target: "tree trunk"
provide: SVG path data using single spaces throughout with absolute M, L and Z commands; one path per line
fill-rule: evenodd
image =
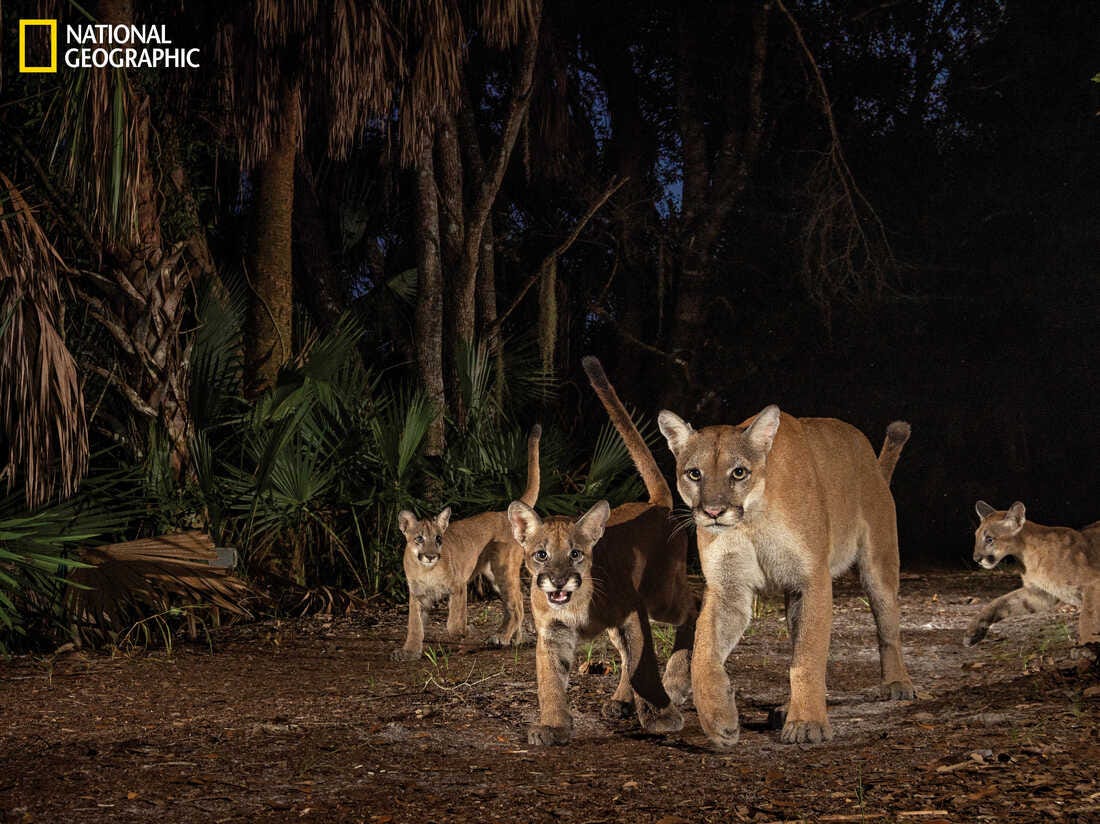
M 420 382 L 434 408 L 434 416 L 426 437 L 425 454 L 431 457 L 441 456 L 445 445 L 444 416 L 446 409 L 443 358 L 443 292 L 438 205 L 432 150 L 429 144 L 419 155 L 416 172 L 418 289 L 415 316 L 416 355 Z
M 311 165 L 304 153 L 299 153 L 296 160 L 293 219 L 294 233 L 298 239 L 294 264 L 298 273 L 298 292 L 321 330 L 331 329 L 342 315 L 345 307 L 334 262 L 333 248 L 327 230 L 325 216 L 318 195 Z
M 299 93 L 296 87 L 283 92 L 282 107 L 285 117 L 283 128 L 269 155 L 260 165 L 256 193 L 256 241 L 251 279 L 252 292 L 249 310 L 249 333 L 246 346 L 246 359 L 252 374 L 254 391 L 260 391 L 274 385 L 279 369 L 291 356 L 293 289 L 292 262 L 292 236 L 295 158 L 297 153 L 301 128 Z

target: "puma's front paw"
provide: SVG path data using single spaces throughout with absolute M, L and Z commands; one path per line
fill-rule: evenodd
M 964 640 L 964 645 L 968 647 L 973 646 L 985 638 L 989 627 L 979 623 L 975 623 L 968 627 Z
M 446 630 L 445 633 L 446 638 L 451 641 L 461 641 L 467 636 L 467 628 L 465 627 L 460 628 L 456 627 L 453 628 L 449 626 Z
M 535 746 L 544 746 L 568 743 L 571 737 L 571 727 L 554 727 L 538 724 L 533 724 L 528 729 L 528 744 Z
M 736 711 L 730 716 L 725 716 L 704 721 L 700 715 L 700 723 L 712 746 L 718 750 L 730 750 L 738 743 L 740 734 L 738 717 Z
M 901 680 L 881 684 L 879 687 L 879 694 L 882 700 L 912 700 L 916 698 L 916 691 L 914 686 L 910 680 L 899 681 Z
M 820 721 L 793 719 L 788 718 L 781 733 L 781 742 L 786 743 L 805 743 L 816 744 L 831 740 L 834 736 L 830 725 L 827 720 Z
M 677 732 L 683 728 L 684 723 L 683 716 L 673 702 L 660 711 L 642 701 L 639 705 L 639 719 L 644 730 L 649 733 L 662 734 Z
M 422 649 L 410 649 L 402 647 L 394 650 L 391 655 L 391 659 L 395 661 L 413 661 L 418 660 L 422 654 Z

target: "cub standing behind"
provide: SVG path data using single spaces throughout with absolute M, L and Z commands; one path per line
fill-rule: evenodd
M 985 637 L 991 625 L 1008 617 L 1048 610 L 1061 601 L 1079 606 L 1078 645 L 1100 645 L 1100 521 L 1079 531 L 1062 527 L 1048 527 L 1026 520 L 1024 504 L 1016 501 L 1008 511 L 998 511 L 982 500 L 975 506 L 981 521 L 975 533 L 974 560 L 986 569 L 993 569 L 1005 556 L 1012 555 L 1023 565 L 1022 587 L 997 598 L 984 607 L 968 628 L 964 642 L 969 647 Z
M 408 510 L 398 514 L 398 525 L 406 540 L 403 563 L 409 589 L 409 612 L 407 636 L 403 646 L 393 652 L 393 660 L 417 660 L 422 654 L 424 631 L 424 613 L 444 597 L 449 595 L 447 633 L 450 638 L 461 638 L 467 633 L 467 584 L 479 573 L 486 576 L 503 601 L 504 615 L 498 632 L 487 640 L 490 645 L 503 646 L 509 643 L 518 646 L 523 643 L 523 599 L 520 574 L 523 563 L 523 549 L 514 542 L 507 514 L 503 512 L 486 512 L 450 524 L 451 509 L 447 507 L 434 519 L 419 520 Z M 533 506 L 537 500 L 540 485 L 539 446 L 541 427 L 537 425 L 532 428 L 527 441 L 527 486 L 521 500 Z
M 533 745 L 568 743 L 573 729 L 566 691 L 578 638 L 592 638 L 606 629 L 622 660 L 619 686 L 603 708 L 605 718 L 624 718 L 634 709 L 644 729 L 655 734 L 680 730 L 684 723 L 679 708 L 690 692 L 690 653 L 700 598 L 688 586 L 686 565 L 687 535 L 674 530 L 670 518 L 673 497 L 651 453 L 623 407 L 597 359 L 587 357 L 582 362 L 592 384 L 622 438 L 649 492 L 649 503 L 628 503 L 613 510 L 602 500 L 576 521 L 559 515 L 542 520 L 525 502 L 512 502 L 508 511 L 516 540 L 524 547 L 527 567 L 532 576 L 531 609 L 537 632 L 536 666 L 540 721 L 529 728 L 528 741 Z M 661 682 L 651 636 L 650 618 L 677 625 L 674 646 Z
M 697 431 L 673 413 L 663 410 L 657 421 L 677 461 L 678 490 L 693 512 L 706 587 L 692 661 L 694 701 L 703 730 L 716 747 L 729 748 L 739 740 L 739 722 L 733 691 L 724 664 L 751 619 L 754 592 L 774 590 L 788 594 L 787 620 L 794 651 L 790 674 L 790 699 L 781 736 L 783 742 L 819 742 L 833 737 L 826 713 L 826 670 L 832 614 L 832 578 L 857 563 L 877 627 L 884 697 L 911 700 L 915 691 L 903 662 L 899 638 L 899 558 L 894 504 L 888 484 L 899 453 L 910 435 L 908 423 L 891 423 L 878 461 L 866 437 L 850 425 L 835 419 L 793 418 L 772 405 L 739 426 L 713 426 Z

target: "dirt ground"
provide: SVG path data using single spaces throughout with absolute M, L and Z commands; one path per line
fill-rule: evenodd
M 525 729 L 536 713 L 532 648 L 498 650 L 435 644 L 432 655 L 412 664 L 391 663 L 389 652 L 403 640 L 404 610 L 386 607 L 350 618 L 260 622 L 220 630 L 209 645 L 177 643 L 170 653 L 72 654 L 0 662 L 0 820 L 7 822 L 194 821 L 503 822 L 675 822 L 786 821 L 963 822 L 1100 821 L 1100 698 L 1096 675 L 1072 657 L 1073 609 L 998 624 L 984 643 L 970 650 L 961 646 L 962 630 L 981 603 L 1015 586 L 1018 578 L 1003 573 L 905 574 L 903 581 L 903 643 L 919 695 L 915 702 L 878 702 L 869 697 L 879 671 L 872 619 L 853 578 L 838 581 L 829 678 L 829 708 L 836 737 L 830 745 L 784 746 L 767 724 L 768 710 L 785 699 L 789 650 L 780 603 L 765 602 L 729 663 L 742 715 L 742 741 L 732 753 L 711 752 L 690 708 L 683 733 L 661 738 L 641 734 L 636 721 L 604 722 L 598 708 L 614 687 L 615 674 L 575 673 L 570 690 L 576 729 L 572 745 L 542 750 L 527 747 Z M 488 636 L 499 617 L 498 602 L 471 605 L 474 638 Z M 602 639 L 580 653 L 578 663 L 614 661 L 609 645 Z M 440 637 L 443 611 L 435 613 L 428 639 Z

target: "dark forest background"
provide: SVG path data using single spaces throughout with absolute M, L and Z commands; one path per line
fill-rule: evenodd
M 0 613 L 13 631 L 58 626 L 75 548 L 200 526 L 239 550 L 248 572 L 316 593 L 318 587 L 400 592 L 396 511 L 501 507 L 522 487 L 524 431 L 543 422 L 544 511 L 571 511 L 600 497 L 627 498 L 640 491 L 578 364 L 595 353 L 644 425 L 666 406 L 698 425 L 739 422 L 773 401 L 794 415 L 837 416 L 860 427 L 877 447 L 890 420 L 909 419 L 914 433 L 895 478 L 904 565 L 968 563 L 976 498 L 1004 507 L 1019 498 L 1040 523 L 1079 525 L 1100 518 L 1095 353 L 1099 344 L 1097 116 L 1100 105 L 1100 6 L 1090 0 L 1063 2 L 557 2 L 486 0 L 98 3 L 87 9 L 101 22 L 164 24 L 177 44 L 201 49 L 201 70 L 67 70 L 35 76 L 16 72 L 17 19 L 38 16 L 85 24 L 83 8 L 62 2 L 4 4 L 0 138 L 0 458 L 7 495 L 0 507 Z M 653 452 L 672 469 L 659 437 Z

